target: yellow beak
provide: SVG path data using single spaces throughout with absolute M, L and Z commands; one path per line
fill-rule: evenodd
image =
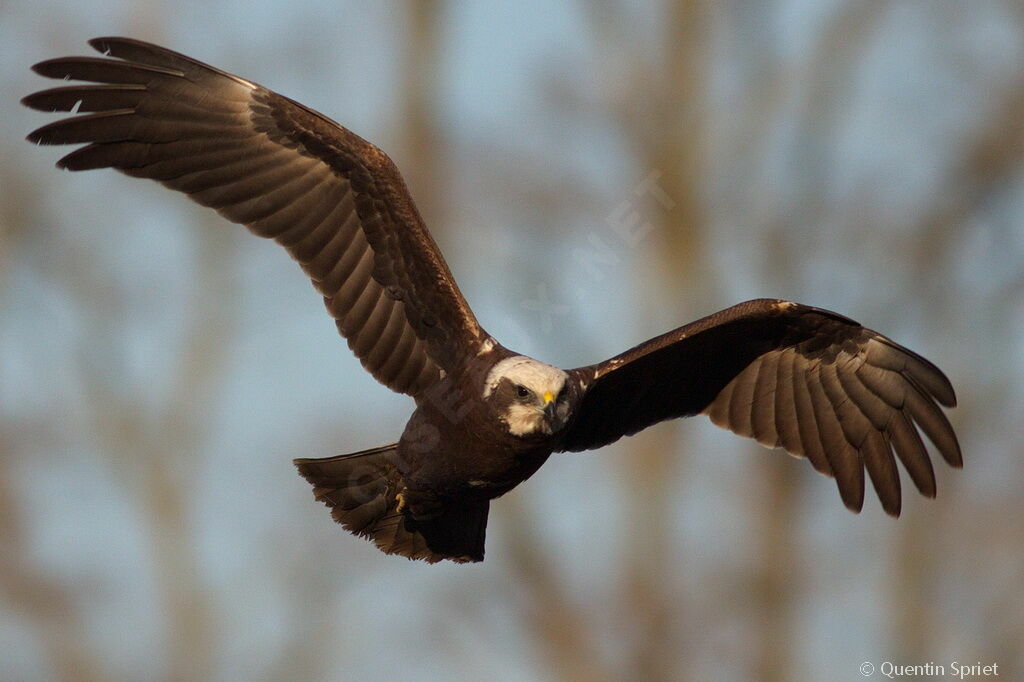
M 554 398 L 553 394 L 549 391 L 543 394 L 543 401 L 545 406 L 553 402 Z

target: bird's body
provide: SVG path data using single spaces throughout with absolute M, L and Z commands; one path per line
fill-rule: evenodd
M 736 305 L 643 343 L 605 362 L 566 371 L 504 348 L 479 325 L 426 228 L 393 162 L 379 149 L 326 117 L 260 86 L 163 48 L 126 38 L 101 38 L 90 42 L 110 58 L 74 57 L 44 61 L 33 68 L 44 76 L 94 82 L 38 92 L 22 101 L 35 109 L 85 112 L 35 130 L 28 138 L 42 144 L 86 143 L 58 163 L 72 170 L 111 167 L 133 176 L 155 179 L 284 246 L 308 274 L 362 365 L 385 386 L 414 397 L 416 406 L 399 440 L 391 445 L 332 458 L 295 460 L 299 470 L 345 528 L 372 539 L 385 552 L 426 560 L 482 561 L 489 502 L 533 475 L 553 452 L 594 449 L 668 419 L 706 413 L 719 426 L 808 459 L 817 470 L 836 479 L 845 505 L 857 511 L 862 505 L 866 470 L 887 513 L 899 515 L 901 496 L 897 457 L 923 495 L 935 496 L 935 476 L 919 428 L 951 466 L 961 466 L 960 446 L 940 407 L 955 405 L 953 389 L 941 371 L 920 356 L 836 313 L 777 299 L 759 299 Z
M 416 401 L 417 405 L 399 441 L 399 451 L 403 477 L 411 488 L 434 491 L 448 497 L 468 496 L 491 499 L 505 493 L 530 476 L 544 463 L 553 450 L 552 436 L 543 432 L 541 423 L 536 431 L 515 435 L 502 422 L 503 409 L 499 409 L 497 403 L 505 398 L 505 391 L 489 393 L 489 399 L 482 398 L 488 389 L 487 380 L 496 358 L 509 352 L 496 346 L 492 351 L 472 359 L 467 371 L 445 377 Z M 544 411 L 525 407 L 543 421 Z

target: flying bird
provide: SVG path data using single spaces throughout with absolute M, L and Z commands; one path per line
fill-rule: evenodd
M 863 504 L 866 471 L 886 512 L 898 517 L 902 499 L 897 457 L 922 495 L 935 497 L 935 475 L 921 432 L 951 467 L 963 466 L 958 440 L 940 406 L 955 407 L 954 389 L 941 371 L 926 359 L 841 314 L 784 300 L 760 299 L 741 303 L 644 342 L 602 363 L 565 370 L 506 349 L 479 325 L 429 233 L 395 165 L 383 151 L 322 114 L 254 83 L 159 46 L 112 36 L 89 41 L 102 57 L 68 57 L 44 61 L 32 67 L 38 75 L 77 82 L 32 94 L 22 101 L 32 109 L 75 113 L 32 132 L 27 139 L 39 144 L 85 144 L 60 159 L 57 166 L 74 171 L 111 167 L 131 176 L 154 179 L 285 247 L 310 278 L 355 356 L 380 383 L 415 400 L 416 407 L 397 443 L 324 459 L 296 459 L 297 469 L 346 530 L 372 540 L 384 552 L 429 561 L 481 562 L 490 503 L 534 474 L 553 452 L 594 450 L 668 419 L 704 414 L 721 427 L 808 460 L 817 471 L 834 478 L 845 506 L 858 512 Z

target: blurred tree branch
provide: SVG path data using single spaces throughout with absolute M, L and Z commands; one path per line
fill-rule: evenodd
M 31 525 L 24 512 L 20 496 L 26 492 L 18 489 L 15 462 L 27 460 L 28 444 L 51 441 L 54 427 L 52 421 L 17 419 L 0 408 L 0 598 L 25 620 L 32 623 L 38 633 L 41 647 L 55 677 L 87 681 L 104 679 L 104 669 L 100 658 L 91 649 L 81 611 L 75 597 L 75 590 L 50 576 L 32 561 Z M 24 175 L 13 172 L 13 165 L 0 169 L 5 191 L 0 206 L 0 295 L 9 294 L 7 279 L 14 259 L 32 238 L 31 229 L 41 224 L 39 192 Z M 12 399 L 16 396 L 10 385 L 5 390 Z
M 515 591 L 515 601 L 518 615 L 550 671 L 559 680 L 607 680 L 619 677 L 605 667 L 604 659 L 595 643 L 595 635 L 579 605 L 575 603 L 562 583 L 559 575 L 557 558 L 552 551 L 546 550 L 530 532 L 535 512 L 524 506 L 522 495 L 512 494 L 502 500 L 501 513 L 508 530 L 503 535 L 507 542 L 503 550 L 516 583 L 526 589 Z
M 166 611 L 168 676 L 172 679 L 202 679 L 211 676 L 215 642 L 211 598 L 204 585 L 191 515 L 193 491 L 197 489 L 202 444 L 207 437 L 216 392 L 222 384 L 223 371 L 234 328 L 234 307 L 223 303 L 237 298 L 232 291 L 237 248 L 236 229 L 211 216 L 194 233 L 196 276 L 192 283 L 191 299 L 181 331 L 182 354 L 168 393 L 141 400 L 131 391 L 120 391 L 111 383 L 119 373 L 109 368 L 123 365 L 116 356 L 121 346 L 108 341 L 113 330 L 123 329 L 125 310 L 114 302 L 126 295 L 111 296 L 118 286 L 97 270 L 94 259 L 67 251 L 64 266 L 54 270 L 65 291 L 90 321 L 79 344 L 78 381 L 102 448 L 114 475 L 140 506 L 141 517 L 148 524 L 161 600 Z M 151 358 L 165 364 L 170 358 Z
M 27 538 L 26 521 L 17 500 L 18 494 L 12 483 L 16 480 L 10 466 L 12 459 L 20 449 L 5 436 L 2 429 L 12 424 L 0 424 L 0 495 L 0 574 L 0 595 L 9 606 L 36 627 L 47 660 L 52 666 L 52 674 L 58 679 L 87 681 L 106 679 L 100 657 L 92 650 L 73 590 L 50 577 L 31 562 L 32 549 Z M 44 425 L 21 424 L 18 431 L 40 433 L 49 429 Z

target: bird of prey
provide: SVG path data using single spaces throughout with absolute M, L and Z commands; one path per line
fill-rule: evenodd
M 58 166 L 72 171 L 111 167 L 131 176 L 154 179 L 285 247 L 310 278 L 353 353 L 380 383 L 415 400 L 416 407 L 397 443 L 352 454 L 294 461 L 299 471 L 345 529 L 372 540 L 384 552 L 429 561 L 481 562 L 490 502 L 532 476 L 552 453 L 600 448 L 664 420 L 702 414 L 721 427 L 808 460 L 816 470 L 835 479 L 844 505 L 857 512 L 862 508 L 866 471 L 886 512 L 897 517 L 902 503 L 897 457 L 922 495 L 935 497 L 935 475 L 920 429 L 947 463 L 958 468 L 963 464 L 957 438 L 940 406 L 955 406 L 952 384 L 932 362 L 840 314 L 783 300 L 761 299 L 741 303 L 647 341 L 603 362 L 566 371 L 506 349 L 482 328 L 463 297 L 394 164 L 380 149 L 323 115 L 259 85 L 167 49 L 136 40 L 112 37 L 89 41 L 103 57 L 69 57 L 43 61 L 32 68 L 42 76 L 78 82 L 28 95 L 22 102 L 33 109 L 77 114 L 36 129 L 27 139 L 39 144 L 85 144 L 60 159 Z

